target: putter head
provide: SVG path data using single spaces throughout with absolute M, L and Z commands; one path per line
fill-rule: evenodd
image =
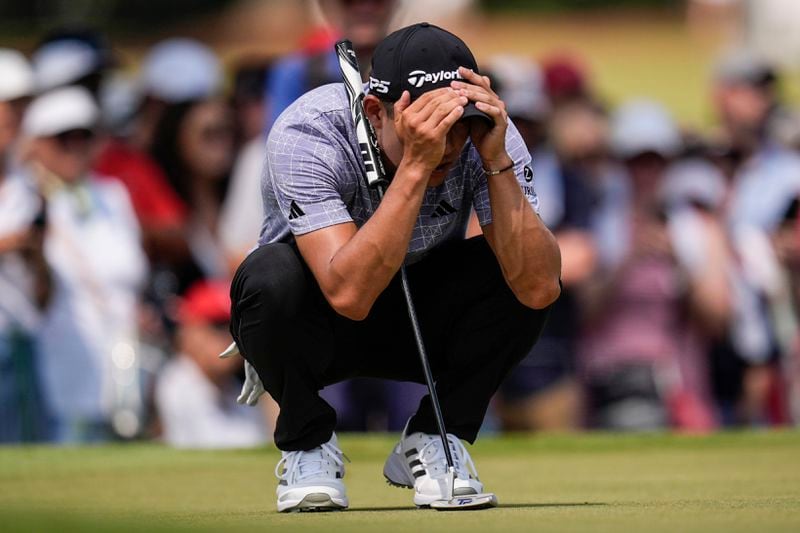
M 472 495 L 456 496 L 448 500 L 441 500 L 430 503 L 430 507 L 439 511 L 466 510 L 477 510 L 495 507 L 499 504 L 495 493 L 481 493 Z
M 476 510 L 489 508 L 497 506 L 497 499 L 494 493 L 483 493 L 479 494 L 455 496 L 454 493 L 455 474 L 454 467 L 448 467 L 448 473 L 442 478 L 442 482 L 446 484 L 446 499 L 435 501 L 430 504 L 431 508 L 442 511 L 451 510 Z

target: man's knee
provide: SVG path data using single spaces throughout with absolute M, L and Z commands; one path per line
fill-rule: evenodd
M 241 265 L 234 278 L 231 289 L 231 298 L 234 315 L 239 316 L 249 310 L 258 309 L 260 314 L 277 315 L 284 317 L 294 316 L 306 298 L 309 283 L 307 270 L 296 248 L 288 244 L 276 243 L 262 246 L 250 254 Z
M 517 357 L 517 363 L 531 351 L 541 335 L 548 318 L 552 305 L 542 309 L 532 309 L 517 302 L 514 302 L 520 305 L 515 314 L 517 322 L 516 329 L 520 338 L 520 343 L 523 348 L 520 353 L 522 353 L 522 357 Z
M 293 367 L 301 363 L 293 354 L 292 344 L 297 342 L 297 329 L 303 318 L 311 313 L 309 296 L 314 289 L 311 276 L 296 249 L 289 244 L 277 243 L 263 246 L 251 253 L 243 262 L 235 274 L 231 288 L 231 299 L 232 311 L 230 331 L 242 354 L 256 369 L 267 390 L 276 398 L 280 398 L 283 385 L 284 367 Z

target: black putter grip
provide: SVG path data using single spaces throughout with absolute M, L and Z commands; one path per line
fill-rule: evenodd
M 356 54 L 349 40 L 339 40 L 335 46 L 342 77 L 346 90 L 353 122 L 357 137 L 361 155 L 364 163 L 366 180 L 369 187 L 384 189 L 388 186 L 388 182 L 375 131 L 365 114 L 363 106 L 364 92 Z

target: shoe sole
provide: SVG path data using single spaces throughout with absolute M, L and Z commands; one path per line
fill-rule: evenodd
M 340 511 L 347 508 L 347 504 L 338 503 L 331 498 L 327 493 L 310 493 L 303 498 L 300 502 L 290 507 L 280 510 L 280 512 L 321 512 Z

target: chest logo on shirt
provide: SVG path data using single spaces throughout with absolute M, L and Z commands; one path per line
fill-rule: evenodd
M 532 168 L 529 166 L 527 164 L 524 168 L 524 177 L 526 182 L 530 182 L 532 181 L 534 176 Z
M 431 215 L 432 218 L 437 218 L 446 216 L 455 213 L 456 209 L 450 204 L 446 201 L 442 200 Z
M 295 201 L 291 201 L 290 206 L 290 210 L 288 220 L 294 220 L 300 217 L 305 216 L 305 212 L 301 209 Z

